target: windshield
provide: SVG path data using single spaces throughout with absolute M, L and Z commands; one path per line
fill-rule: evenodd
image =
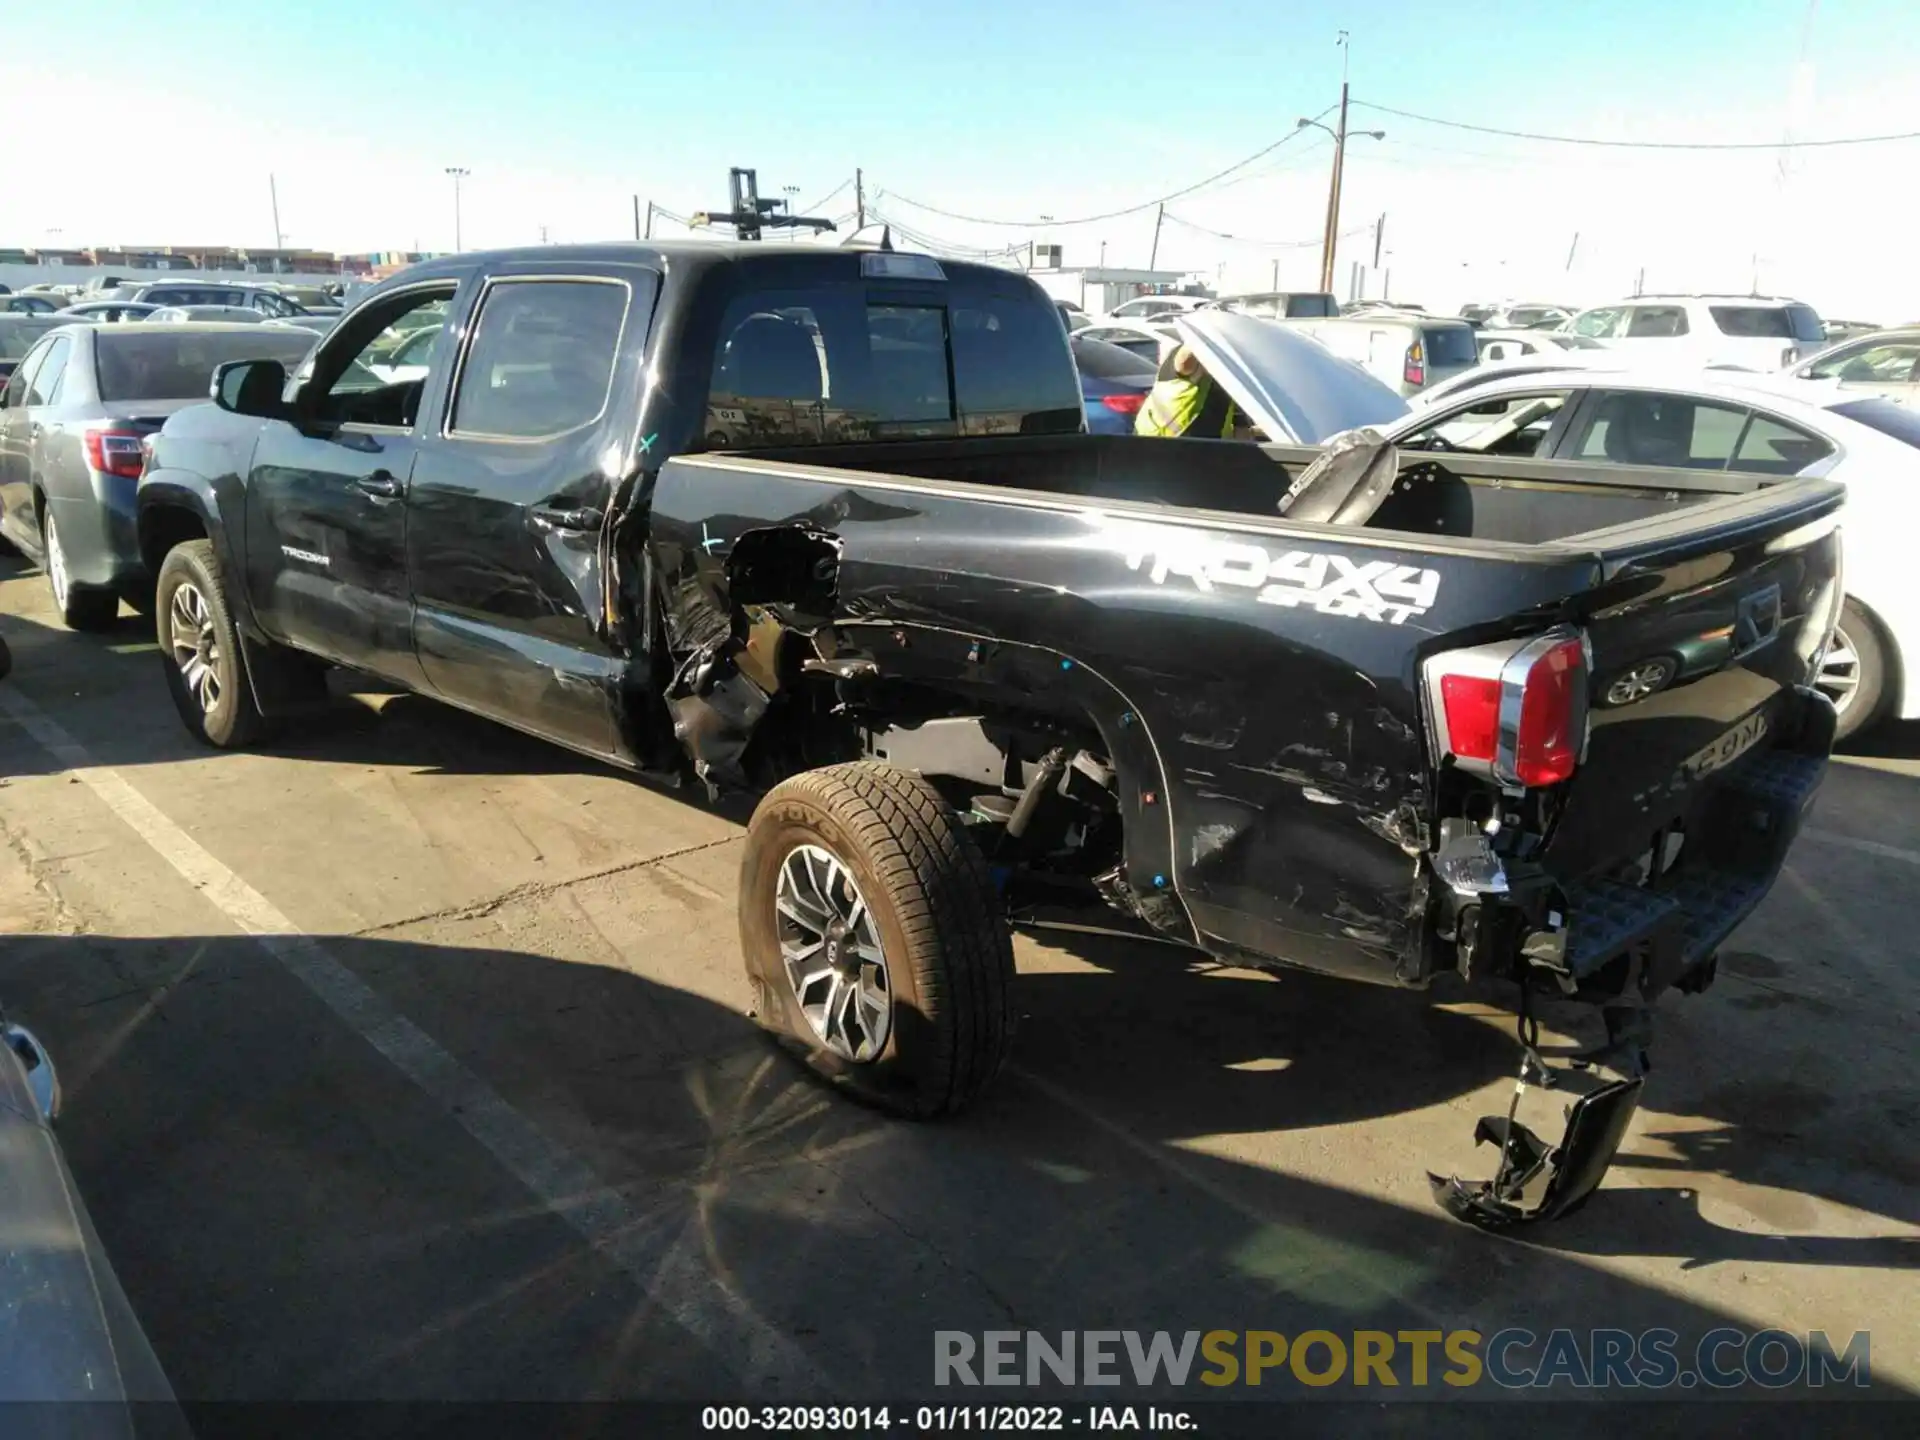
M 102 401 L 189 399 L 207 395 L 214 370 L 221 364 L 242 359 L 274 359 L 291 368 L 310 351 L 316 337 L 305 331 L 262 328 L 247 332 L 144 332 L 140 326 L 98 336 L 99 391 Z
M 1825 330 L 1817 314 L 1808 305 L 1715 305 L 1708 308 L 1716 327 L 1725 335 L 1738 338 L 1791 339 L 1808 342 L 1825 342 Z
M 1868 398 L 1830 407 L 1833 413 L 1847 417 L 1915 448 L 1920 450 L 1920 413 L 1911 408 L 1883 398 Z

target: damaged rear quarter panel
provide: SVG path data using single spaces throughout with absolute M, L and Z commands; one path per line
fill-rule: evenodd
M 1141 894 L 1172 890 L 1186 906 L 1205 948 L 1386 982 L 1417 979 L 1426 896 L 1419 855 L 1427 832 L 1428 772 L 1412 676 L 1441 634 L 1510 612 L 1517 592 L 1565 593 L 1581 579 L 1546 567 L 1429 558 L 1348 532 L 1302 527 L 1298 533 L 1217 516 L 1170 522 L 1154 506 L 1088 506 L 1023 492 L 726 457 L 668 461 L 653 494 L 653 558 L 684 635 L 707 632 L 723 618 L 725 555 L 740 534 L 778 524 L 803 525 L 839 537 L 836 627 L 890 675 L 918 678 L 1027 708 L 1093 718 L 1121 768 L 1129 882 Z M 1263 602 L 1246 578 L 1259 565 L 1292 586 L 1292 602 Z M 1313 576 L 1372 575 L 1329 602 L 1299 588 Z

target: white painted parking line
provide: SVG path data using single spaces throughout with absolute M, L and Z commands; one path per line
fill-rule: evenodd
M 274 905 L 200 845 L 112 768 L 96 764 L 80 742 L 24 695 L 10 687 L 0 688 L 0 708 L 186 880 L 429 1097 L 553 1213 L 631 1278 L 664 1313 L 713 1349 L 719 1359 L 748 1384 L 814 1389 L 830 1380 L 823 1368 L 712 1275 L 704 1260 L 704 1242 L 697 1216 L 676 1226 L 638 1212 L 571 1151 L 554 1140 L 299 928 Z
M 1848 836 L 1813 828 L 1803 828 L 1799 835 L 1817 842 L 1914 865 L 1920 865 L 1920 852 L 1876 841 Z

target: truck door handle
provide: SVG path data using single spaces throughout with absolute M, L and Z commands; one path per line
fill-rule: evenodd
M 353 482 L 358 489 L 371 496 L 383 498 L 395 498 L 401 494 L 401 483 L 391 472 L 381 469 L 360 477 Z
M 543 529 L 578 532 L 597 531 L 604 520 L 603 512 L 595 508 L 583 507 L 536 506 L 530 512 L 533 523 Z

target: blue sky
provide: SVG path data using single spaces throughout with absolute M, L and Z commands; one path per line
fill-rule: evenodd
M 1920 5 L 1880 0 L 1818 3 L 1802 68 L 1808 0 L 1495 4 L 1473 7 L 1383 0 L 1309 8 L 1245 3 L 898 3 L 663 5 L 587 0 L 429 5 L 403 0 L 349 0 L 213 25 L 176 0 L 42 6 L 29 14 L 14 0 L 0 47 L 0 93 L 92 113 L 91 149 L 146 157 L 134 236 L 124 189 L 86 183 L 84 165 L 63 163 L 0 210 L 0 243 L 191 241 L 272 241 L 265 174 L 275 173 L 289 241 L 327 248 L 447 248 L 453 240 L 449 164 L 466 165 L 463 237 L 468 245 L 608 237 L 628 231 L 634 192 L 681 213 L 723 203 L 728 164 L 757 166 L 765 194 L 792 183 L 810 203 L 863 165 L 878 208 L 943 239 L 988 247 L 1032 238 L 1030 232 L 967 225 L 910 209 L 901 195 L 967 214 L 1071 217 L 1147 200 L 1237 160 L 1338 99 L 1338 28 L 1351 32 L 1353 94 L 1402 109 L 1519 129 L 1618 138 L 1776 139 L 1791 121 L 1804 136 L 1920 128 L 1906 79 L 1920 44 Z M 1353 144 L 1343 230 L 1385 212 L 1395 264 L 1432 284 L 1549 276 L 1575 230 L 1614 273 L 1637 264 L 1726 267 L 1742 248 L 1780 251 L 1767 263 L 1800 265 L 1822 239 L 1813 220 L 1895 170 L 1920 169 L 1920 144 L 1800 156 L 1783 181 L 1777 155 L 1653 157 L 1506 141 L 1355 110 L 1354 124 L 1387 129 L 1387 140 Z M 1232 183 L 1175 204 L 1161 259 L 1198 269 L 1314 268 L 1309 250 L 1266 243 L 1316 237 L 1326 189 L 1325 139 L 1310 133 Z M 1073 261 L 1145 261 L 1153 224 L 1151 214 L 1056 231 Z M 32 63 L 104 37 L 136 66 L 72 67 Z M 1906 225 L 1911 197 L 1876 197 L 1875 224 Z M 1371 259 L 1370 237 L 1342 255 Z

